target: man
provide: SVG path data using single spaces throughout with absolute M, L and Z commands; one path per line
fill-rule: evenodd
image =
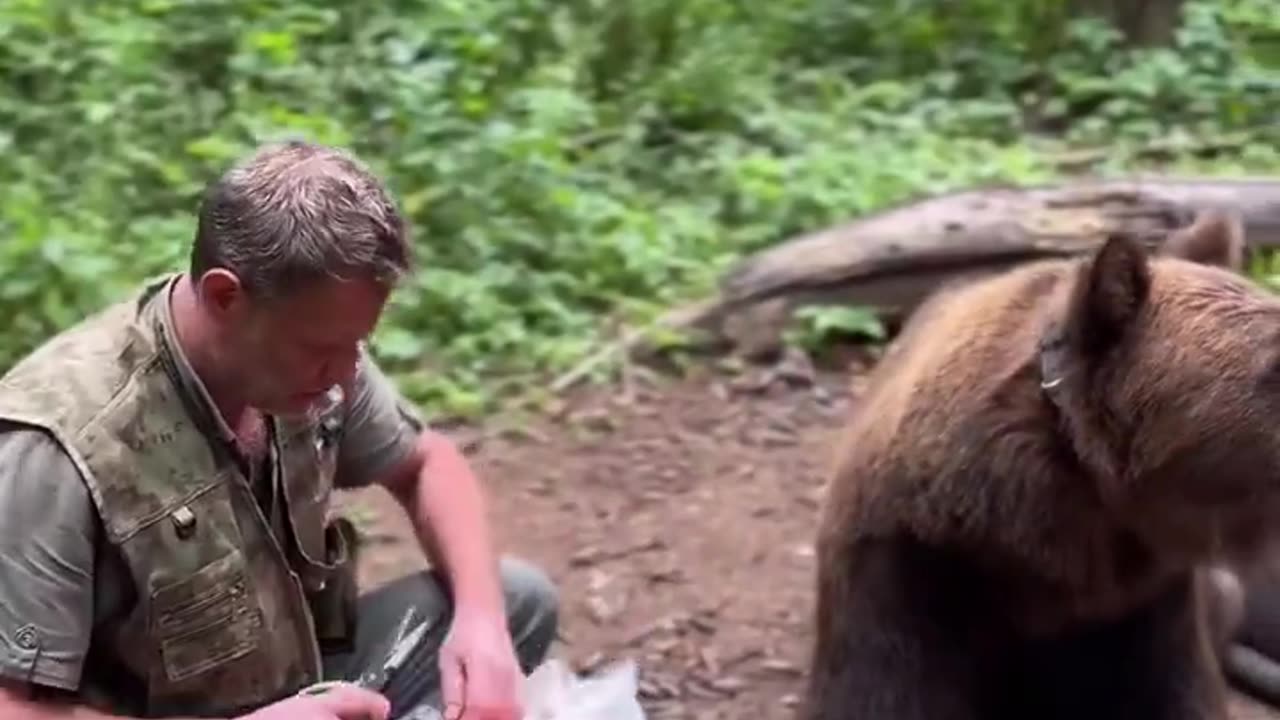
M 0 380 L 0 717 L 32 720 L 152 717 L 242 717 L 257 720 L 384 720 L 426 703 L 463 720 L 517 720 L 519 682 L 546 654 L 557 624 L 556 591 L 537 569 L 511 558 L 495 559 L 478 482 L 454 445 L 422 424 L 363 350 L 393 287 L 411 264 L 407 233 L 385 189 L 355 159 L 335 150 L 299 141 L 262 149 L 211 186 L 201 207 L 189 271 L 157 282 L 46 342 Z M 329 517 L 330 491 L 375 483 L 385 486 L 407 509 L 435 571 L 402 579 L 356 601 L 353 588 L 354 541 L 349 523 Z M 408 608 L 433 622 L 383 695 L 345 683 L 321 693 L 300 692 L 322 681 L 351 680 L 378 668 Z

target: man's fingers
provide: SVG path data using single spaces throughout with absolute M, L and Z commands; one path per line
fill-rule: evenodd
M 466 705 L 466 679 L 464 669 L 459 658 L 447 653 L 441 653 L 440 658 L 441 690 L 444 703 L 444 714 L 445 720 L 459 720 Z
M 387 720 L 390 712 L 390 701 L 381 694 L 354 685 L 342 684 L 331 688 L 315 697 L 325 708 L 342 720 Z
M 462 720 L 519 720 L 519 704 L 518 691 L 510 672 L 501 664 L 493 663 L 477 663 L 476 667 L 467 667 L 466 712 Z

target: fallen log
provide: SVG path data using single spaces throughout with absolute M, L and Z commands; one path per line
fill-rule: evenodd
M 1154 246 L 1171 230 L 1187 225 L 1198 211 L 1211 208 L 1232 210 L 1242 217 L 1249 251 L 1280 248 L 1280 179 L 1131 177 L 1024 187 L 983 187 L 928 197 L 904 203 L 845 224 L 795 237 L 742 260 L 724 276 L 717 296 L 670 317 L 672 325 L 704 332 L 752 357 L 778 350 L 782 331 L 795 308 L 816 303 L 867 306 L 890 323 L 898 322 L 943 284 L 966 280 L 1038 259 L 1076 255 L 1095 249 L 1109 233 L 1128 233 Z

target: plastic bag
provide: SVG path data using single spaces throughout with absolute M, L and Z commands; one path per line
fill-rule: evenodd
M 524 720 L 647 720 L 637 698 L 638 684 L 636 665 L 631 661 L 619 662 L 590 677 L 577 677 L 561 660 L 549 660 L 537 668 L 525 680 L 522 690 L 525 711 Z M 421 705 L 400 716 L 396 720 L 440 720 L 443 716 L 439 711 L 427 705 Z
M 620 661 L 591 676 L 578 678 L 562 661 L 553 659 L 542 664 L 527 677 L 523 688 L 525 713 L 524 720 L 645 720 L 644 712 L 638 700 L 638 683 L 636 667 L 634 661 Z
M 406 713 L 398 716 L 395 720 L 442 720 L 443 715 L 440 711 L 429 705 L 423 704 L 414 707 Z

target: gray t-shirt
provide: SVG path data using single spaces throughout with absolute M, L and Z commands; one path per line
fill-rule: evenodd
M 81 684 L 82 676 L 106 669 L 109 659 L 95 657 L 90 647 L 94 629 L 128 611 L 135 600 L 131 579 L 117 551 L 102 541 L 102 529 L 90 496 L 75 466 L 50 435 L 26 426 L 0 424 L 0 577 L 0 676 L 74 692 Z M 344 438 L 339 450 L 337 486 L 347 488 L 366 486 L 403 459 L 412 448 L 421 425 L 405 408 L 394 387 L 368 356 L 363 356 L 352 388 Z M 212 408 L 207 392 L 177 349 L 182 387 L 202 409 Z M 39 652 L 18 651 L 36 641 Z M 230 430 L 221 422 L 219 432 L 229 436 Z

